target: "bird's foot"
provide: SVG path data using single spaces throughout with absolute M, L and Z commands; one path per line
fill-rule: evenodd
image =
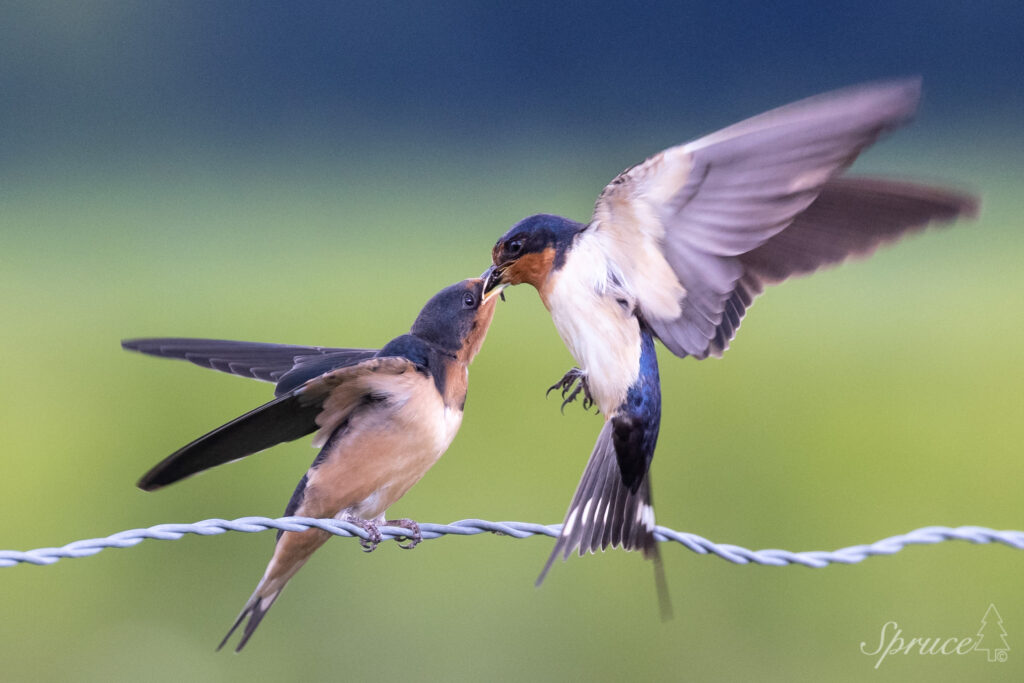
M 408 540 L 407 544 L 398 543 L 398 546 L 403 549 L 412 549 L 422 541 L 422 537 L 418 523 L 413 520 L 405 518 L 394 520 L 389 520 L 385 521 L 385 526 L 390 526 L 402 528 L 411 531 L 409 535 L 396 538 L 396 542 L 400 538 L 404 538 Z
M 377 526 L 373 521 L 369 520 L 352 517 L 344 520 L 353 524 L 364 530 L 367 534 L 367 538 L 360 537 L 360 544 L 364 552 L 373 552 L 382 540 L 382 536 Z
M 590 391 L 586 373 L 575 367 L 570 370 L 557 382 L 547 390 L 546 395 L 555 390 L 561 390 L 563 401 L 560 409 L 564 414 L 564 407 L 575 400 L 582 390 L 583 394 L 582 406 L 586 412 L 594 405 L 594 400 Z

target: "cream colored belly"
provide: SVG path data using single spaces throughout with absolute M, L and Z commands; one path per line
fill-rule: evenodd
M 461 423 L 462 411 L 445 408 L 431 381 L 427 379 L 401 406 L 368 408 L 353 414 L 346 431 L 324 461 L 308 475 L 306 494 L 298 514 L 331 517 L 349 515 L 371 520 L 382 517 L 388 508 L 418 482 L 448 448 Z
M 640 333 L 637 319 L 612 298 L 589 291 L 572 288 L 567 291 L 554 287 L 545 303 L 551 312 L 556 329 L 582 370 L 586 373 L 591 393 L 604 416 L 610 416 L 625 399 L 627 390 L 637 378 L 640 356 Z
M 638 377 L 640 354 L 640 334 L 638 321 L 632 312 L 636 302 L 623 289 L 612 284 L 616 280 L 606 254 L 608 249 L 595 234 L 589 239 L 578 240 L 571 255 L 560 270 L 553 271 L 538 290 L 542 300 L 550 312 L 557 330 L 581 369 L 586 373 L 590 390 L 600 410 L 607 418 L 622 404 L 630 387 Z

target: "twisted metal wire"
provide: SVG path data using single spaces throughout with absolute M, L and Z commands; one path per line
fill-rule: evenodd
M 892 555 L 910 545 L 923 545 L 958 540 L 976 543 L 999 543 L 1024 551 L 1024 531 L 1010 530 L 999 531 L 977 526 L 946 527 L 930 526 L 868 544 L 852 546 L 834 551 L 810 551 L 796 552 L 776 549 L 754 550 L 728 544 L 718 544 L 695 534 L 676 531 L 659 525 L 654 533 L 657 540 L 678 542 L 697 554 L 709 554 L 737 564 L 752 563 L 773 566 L 800 565 L 817 569 L 832 564 L 855 564 L 875 555 Z M 26 551 L 0 551 L 0 568 L 19 564 L 50 565 L 63 558 L 91 556 L 107 548 L 125 548 L 134 546 L 146 539 L 177 540 L 188 534 L 207 536 L 233 531 L 250 533 L 268 530 L 302 531 L 315 527 L 338 536 L 368 539 L 365 529 L 344 521 L 293 516 L 274 519 L 263 517 L 245 517 L 234 520 L 209 519 L 190 524 L 161 524 L 147 528 L 127 530 L 102 538 L 79 540 L 58 548 L 43 548 Z M 562 526 L 520 522 L 494 522 L 476 519 L 466 519 L 445 525 L 428 523 L 419 524 L 423 540 L 449 535 L 474 535 L 487 532 L 519 538 L 537 535 L 556 537 Z M 404 539 L 409 531 L 399 527 L 380 526 L 381 539 Z

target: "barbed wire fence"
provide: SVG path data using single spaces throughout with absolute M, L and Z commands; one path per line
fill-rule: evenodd
M 732 563 L 820 568 L 833 564 L 856 564 L 872 556 L 892 555 L 912 545 L 927 545 L 957 540 L 979 544 L 998 543 L 1024 551 L 1024 530 L 998 530 L 977 526 L 929 526 L 864 545 L 856 545 L 833 551 L 792 551 L 776 549 L 752 550 L 735 545 L 715 543 L 698 535 L 658 526 L 655 533 L 656 541 L 680 543 L 694 553 L 715 556 Z M 244 517 L 233 520 L 209 519 L 187 524 L 163 524 L 120 532 L 106 537 L 80 540 L 59 547 L 20 551 L 0 551 L 0 568 L 19 564 L 50 565 L 62 559 L 92 556 L 108 548 L 130 548 L 147 539 L 162 540 L 177 540 L 189 534 L 204 536 L 220 535 L 229 531 L 251 533 L 269 530 L 300 531 L 317 528 L 342 537 L 368 538 L 367 532 L 360 527 L 344 521 L 291 516 L 273 519 L 265 517 Z M 477 519 L 466 519 L 447 524 L 424 523 L 419 525 L 422 539 L 429 540 L 448 535 L 464 536 L 491 533 L 520 539 L 536 535 L 556 537 L 562 526 L 522 522 L 495 522 Z M 409 533 L 405 528 L 381 526 L 379 530 L 383 540 L 405 539 Z

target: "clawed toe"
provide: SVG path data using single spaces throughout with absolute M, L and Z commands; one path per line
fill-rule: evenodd
M 568 388 L 573 383 L 563 378 L 548 388 L 545 394 L 546 397 L 553 391 L 561 389 L 564 397 L 565 390 L 566 392 Z
M 345 520 L 363 529 L 367 534 L 367 538 L 360 537 L 360 544 L 364 552 L 373 552 L 383 539 L 376 524 L 369 520 L 354 518 Z
M 422 541 L 422 537 L 418 523 L 408 518 L 393 520 L 387 520 L 385 523 L 386 526 L 392 526 L 402 528 L 410 531 L 410 534 L 404 537 L 409 541 L 406 544 L 398 543 L 398 546 L 403 549 L 412 549 Z
M 582 406 L 585 411 L 589 411 L 594 404 L 594 400 L 592 396 L 589 392 L 589 388 L 587 384 L 584 384 L 584 398 L 582 402 Z
M 588 411 L 594 404 L 594 400 L 590 392 L 586 374 L 581 370 L 575 367 L 570 370 L 557 382 L 547 389 L 546 396 L 555 390 L 561 390 L 563 401 L 560 408 L 563 413 L 566 405 L 575 401 L 582 390 L 583 396 L 582 407 Z
M 564 399 L 560 407 L 560 411 L 564 414 L 564 409 L 567 404 L 572 403 L 580 392 L 583 385 L 582 381 L 576 385 L 574 389 L 566 396 L 568 389 L 563 390 L 562 395 Z M 587 398 L 584 398 L 584 406 L 586 407 Z
M 352 517 L 344 520 L 355 525 L 366 532 L 366 538 L 359 536 L 360 544 L 364 552 L 372 552 L 381 542 L 383 538 L 377 524 L 370 520 Z M 410 519 L 404 518 L 384 521 L 383 526 L 399 527 L 409 531 L 408 535 L 396 537 L 396 541 L 400 539 L 406 539 L 408 543 L 398 543 L 399 547 L 405 549 L 412 549 L 422 541 L 422 536 L 418 523 Z

